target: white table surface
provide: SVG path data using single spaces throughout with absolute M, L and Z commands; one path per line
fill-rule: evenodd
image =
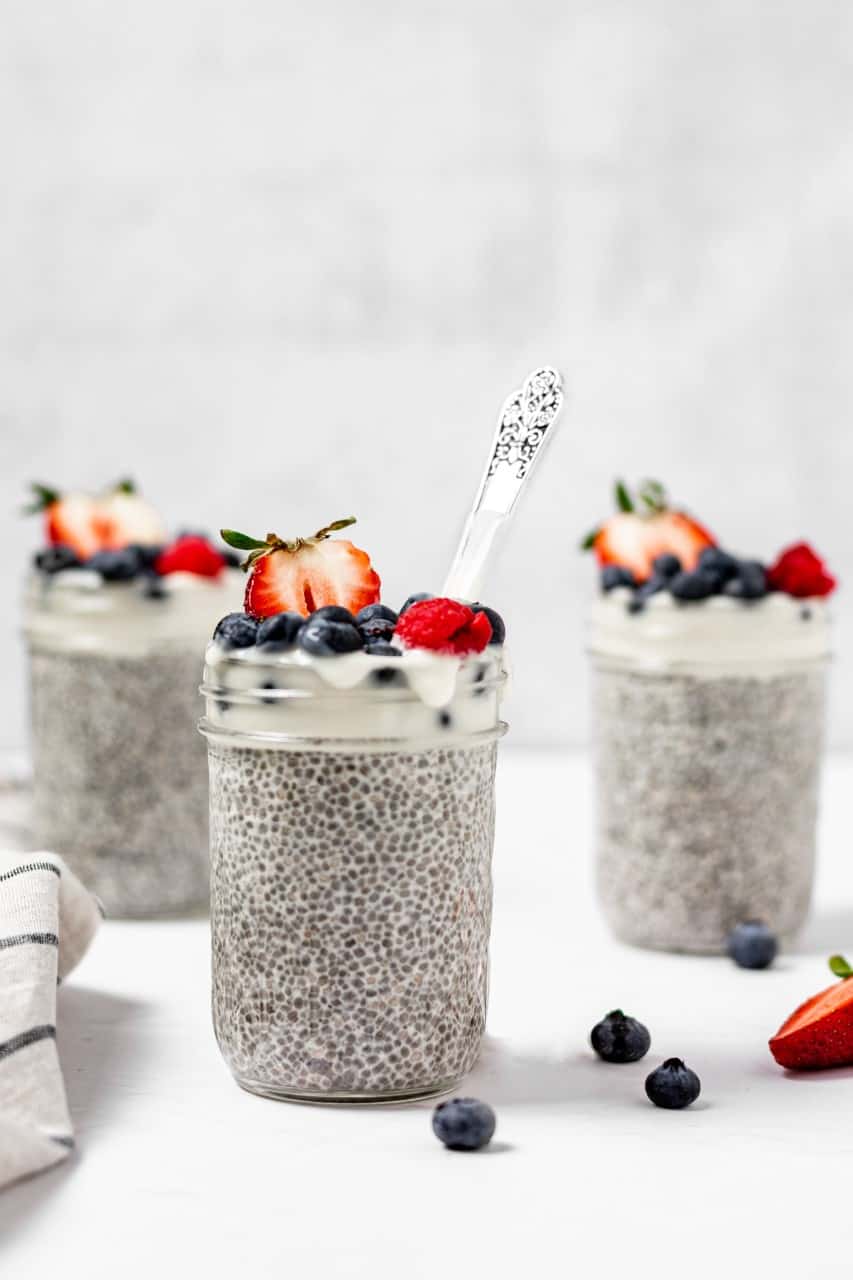
M 209 1019 L 207 923 L 108 923 L 73 979 L 60 992 L 59 1046 L 80 1150 L 64 1166 L 0 1194 L 1 1275 L 30 1279 L 54 1267 L 72 1277 L 207 1277 L 405 1280 L 487 1274 L 537 1276 L 796 1278 L 851 1276 L 853 1239 L 853 1070 L 795 1077 L 778 1070 L 765 1041 L 798 1002 L 831 981 L 824 958 L 833 950 L 853 949 L 852 760 L 833 759 L 827 772 L 816 907 L 799 947 L 766 973 L 740 972 L 726 960 L 674 957 L 628 949 L 611 942 L 596 911 L 591 879 L 591 799 L 588 761 L 577 756 L 505 752 L 500 770 L 491 1010 L 485 1052 L 465 1088 L 496 1107 L 499 1128 L 490 1150 L 473 1156 L 446 1152 L 430 1133 L 430 1104 L 389 1108 L 317 1108 L 263 1101 L 236 1088 L 218 1054 Z M 617 1067 L 598 1063 L 586 1045 L 591 1024 L 617 1004 L 645 1020 L 652 1033 L 652 1051 L 640 1064 Z M 669 1054 L 683 1056 L 702 1076 L 703 1097 L 686 1112 L 660 1112 L 645 1101 L 642 1082 L 649 1069 Z M 14 838 L 15 803 L 6 797 L 0 840 Z

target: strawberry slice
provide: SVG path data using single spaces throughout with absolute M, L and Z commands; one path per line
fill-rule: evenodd
M 687 513 L 670 508 L 663 487 L 654 481 L 648 481 L 639 490 L 640 510 L 622 481 L 616 483 L 616 496 L 618 511 L 588 536 L 583 545 L 584 549 L 593 549 L 600 565 L 615 564 L 631 570 L 637 583 L 645 581 L 652 575 L 653 560 L 666 553 L 677 555 L 684 571 L 692 571 L 698 563 L 702 549 L 716 545 L 716 539 Z
M 129 545 L 157 546 L 165 542 L 167 535 L 162 521 L 155 508 L 138 494 L 131 481 L 123 481 L 115 489 L 98 503 L 98 527 L 102 549 L 120 549 Z
M 62 495 L 46 486 L 33 483 L 32 488 L 34 495 L 32 504 L 26 508 L 28 513 L 44 512 L 45 537 L 50 544 L 67 546 L 73 549 L 81 560 L 86 560 L 101 547 L 98 525 L 98 505 L 96 500 L 87 494 L 73 493 Z
M 830 968 L 842 980 L 814 996 L 796 1009 L 769 1042 L 771 1052 L 779 1065 L 792 1070 L 815 1070 L 853 1064 L 853 981 L 853 971 L 842 956 L 834 956 L 829 960 Z
M 355 614 L 362 608 L 379 600 L 381 584 L 367 553 L 346 540 L 330 539 L 330 534 L 355 523 L 354 517 L 331 523 L 311 537 L 286 541 L 271 533 L 263 542 L 232 530 L 221 530 L 222 539 L 230 545 L 251 552 L 243 567 L 250 570 L 244 600 L 245 611 L 258 619 L 289 611 L 306 616 L 323 606 L 336 604 Z

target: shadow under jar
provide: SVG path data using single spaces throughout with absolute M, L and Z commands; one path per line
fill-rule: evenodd
M 200 726 L 208 742 L 210 776 L 213 1017 L 219 1047 L 238 1083 L 249 1091 L 283 1099 L 322 1102 L 384 1102 L 430 1096 L 448 1090 L 471 1069 L 478 1055 L 486 1017 L 497 740 L 505 730 L 498 711 L 504 676 L 497 647 L 461 663 L 425 653 L 384 660 L 361 653 L 313 660 L 300 653 L 261 656 L 262 650 L 221 651 L 210 645 L 205 673 L 206 714 Z M 436 680 L 447 686 L 447 705 L 435 706 Z
M 728 933 L 740 921 L 760 918 L 784 941 L 796 933 L 807 915 L 813 886 L 819 780 L 823 747 L 829 630 L 824 604 L 776 594 L 750 603 L 717 597 L 703 603 L 679 604 L 665 592 L 653 597 L 641 614 L 627 611 L 627 594 L 618 589 L 597 603 L 593 613 L 591 645 L 597 804 L 597 882 L 602 909 L 615 935 L 625 942 L 656 949 L 700 953 L 722 953 Z
M 195 731 L 200 647 L 233 598 L 234 583 L 176 573 L 163 581 L 163 596 L 150 597 L 141 582 L 104 582 L 87 570 L 72 570 L 52 576 L 35 575 L 27 596 L 25 629 L 29 647 L 34 836 L 37 846 L 60 852 L 111 916 L 148 917 L 197 910 L 207 904 L 209 882 L 207 776 L 204 748 Z

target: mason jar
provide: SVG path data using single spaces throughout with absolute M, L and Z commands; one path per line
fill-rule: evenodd
M 829 623 L 822 601 L 801 601 L 778 593 L 751 603 L 718 596 L 702 602 L 681 604 L 664 592 L 652 597 L 641 612 L 628 611 L 629 593 L 619 589 L 600 600 L 593 611 L 591 638 L 597 815 L 597 881 L 601 906 L 614 935 L 626 942 L 657 949 L 701 953 L 723 952 L 728 933 L 739 921 L 762 920 L 784 942 L 796 933 L 808 913 L 814 879 L 818 794 L 824 735 Z
M 177 572 L 159 582 L 154 595 L 142 582 L 106 582 L 90 570 L 73 569 L 50 576 L 37 573 L 30 582 L 25 605 L 25 630 L 29 649 L 34 838 L 36 845 L 60 853 L 87 887 L 100 898 L 108 915 L 138 917 L 184 912 L 206 906 L 208 896 L 206 755 L 195 731 L 200 650 L 215 623 L 239 598 L 239 574 L 223 573 L 217 580 Z
M 422 652 L 384 659 L 361 653 L 313 660 L 300 652 L 262 657 L 260 648 L 224 652 L 214 643 L 208 649 L 201 730 L 207 740 L 210 774 L 213 1021 L 219 1048 L 238 1083 L 249 1091 L 283 1099 L 325 1102 L 381 1102 L 430 1096 L 452 1088 L 477 1059 L 486 1018 L 497 741 L 506 728 L 498 716 L 504 677 L 499 648 L 460 661 Z

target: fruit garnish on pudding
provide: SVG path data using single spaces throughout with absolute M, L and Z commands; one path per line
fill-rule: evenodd
M 50 578 L 62 573 L 64 579 L 86 577 L 65 571 L 85 570 L 90 582 L 127 583 L 139 578 L 144 584 L 144 594 L 158 600 L 168 595 L 161 581 L 176 573 L 211 579 L 218 578 L 229 565 L 228 557 L 201 533 L 182 533 L 169 543 L 164 522 L 155 508 L 137 492 L 133 483 L 126 479 L 100 495 L 75 492 L 64 494 L 40 484 L 32 484 L 34 498 L 27 513 L 43 512 L 47 546 L 35 554 L 35 568 Z
M 736 555 L 721 547 L 704 526 L 682 511 L 669 508 L 664 489 L 659 483 L 647 481 L 639 488 L 639 508 L 621 480 L 616 485 L 618 512 L 584 539 L 581 549 L 594 551 L 599 564 L 602 593 L 624 600 L 628 614 L 640 614 L 656 596 L 686 605 L 723 595 L 733 602 L 752 603 L 776 592 L 800 600 L 824 598 L 835 589 L 836 581 L 823 562 L 805 541 L 789 546 L 768 568 L 760 560 Z M 801 616 L 807 621 L 811 614 L 805 609 Z
M 485 610 L 478 606 L 476 613 L 473 607 L 446 598 L 435 598 L 413 604 L 398 621 L 394 632 L 395 638 L 408 648 L 420 648 L 459 656 L 481 652 L 493 639 L 493 627 Z
M 830 957 L 829 968 L 840 980 L 800 1005 L 769 1041 L 770 1050 L 777 1063 L 790 1070 L 813 1070 L 850 1065 L 853 1060 L 853 970 L 843 956 Z
M 261 620 L 283 612 L 293 612 L 306 617 L 325 606 L 340 606 L 353 615 L 363 608 L 379 601 L 381 582 L 371 564 L 368 554 L 345 539 L 333 539 L 330 535 L 355 523 L 354 516 L 331 522 L 311 536 L 288 540 L 270 532 L 263 541 L 230 529 L 222 529 L 221 536 L 231 547 L 249 552 L 243 566 L 249 574 L 244 600 L 245 613 Z
M 587 536 L 582 545 L 584 549 L 593 549 L 600 566 L 612 565 L 620 567 L 632 575 L 633 585 L 645 582 L 653 575 L 655 559 L 668 554 L 677 557 L 681 570 L 690 571 L 696 567 L 702 550 L 715 545 L 716 540 L 705 528 L 685 512 L 670 507 L 665 490 L 657 481 L 646 481 L 639 487 L 636 500 L 622 481 L 617 481 L 615 487 L 617 511 Z

